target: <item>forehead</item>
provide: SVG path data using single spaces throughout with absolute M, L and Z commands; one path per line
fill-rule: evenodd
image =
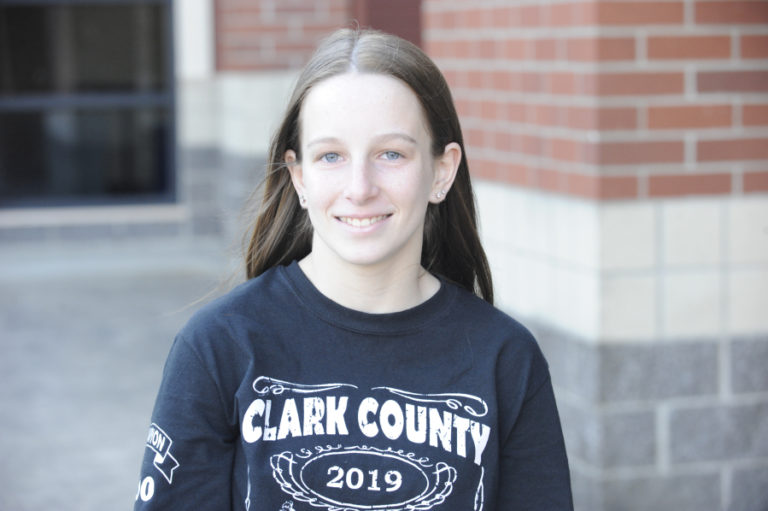
M 307 143 L 307 137 L 322 136 L 342 137 L 347 136 L 369 136 L 396 131 L 404 131 L 420 141 L 429 139 L 428 131 L 421 104 L 412 89 L 399 79 L 387 75 L 379 74 L 350 72 L 323 80 L 314 86 L 305 98 L 301 108 L 300 121 L 303 143 Z

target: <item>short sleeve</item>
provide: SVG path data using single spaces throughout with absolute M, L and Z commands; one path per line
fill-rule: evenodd
M 498 509 L 508 511 L 538 510 L 557 511 L 569 511 L 573 509 L 568 462 L 560 423 L 550 378 L 547 372 L 544 381 L 528 388 L 526 395 L 510 433 L 502 444 L 499 471 Z M 543 370 L 547 371 L 545 362 L 541 359 Z
M 177 337 L 166 362 L 145 445 L 145 452 L 134 510 L 152 510 L 231 509 L 231 477 L 237 431 L 228 418 L 217 379 L 210 373 L 201 357 L 183 337 Z

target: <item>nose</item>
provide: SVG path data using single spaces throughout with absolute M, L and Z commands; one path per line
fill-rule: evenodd
M 363 204 L 378 193 L 378 187 L 375 181 L 375 170 L 371 164 L 365 159 L 359 159 L 350 164 L 350 171 L 344 192 L 345 198 L 357 204 Z

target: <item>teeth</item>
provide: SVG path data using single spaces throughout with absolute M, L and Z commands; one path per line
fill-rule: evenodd
M 386 215 L 380 215 L 380 216 L 365 218 L 340 217 L 340 220 L 345 223 L 354 227 L 366 227 L 381 221 L 386 218 Z

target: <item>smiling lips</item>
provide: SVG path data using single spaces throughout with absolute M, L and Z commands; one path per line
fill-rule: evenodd
M 349 217 L 337 217 L 340 221 L 351 226 L 356 227 L 367 227 L 371 225 L 375 224 L 389 217 L 391 215 L 379 215 L 379 216 L 363 218 Z

